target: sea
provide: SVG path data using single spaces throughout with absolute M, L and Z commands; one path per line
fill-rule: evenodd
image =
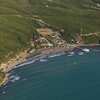
M 19 64 L 16 68 L 13 69 L 8 72 L 9 78 L 7 84 L 1 87 L 0 88 L 0 100 L 100 100 L 100 48 L 99 46 L 96 46 L 92 47 L 80 47 L 89 49 L 89 52 L 86 52 L 81 49 L 77 49 L 75 48 L 74 50 L 66 52 L 61 52 L 42 57 L 43 58 L 37 59 L 32 59 L 28 61 L 23 64 Z

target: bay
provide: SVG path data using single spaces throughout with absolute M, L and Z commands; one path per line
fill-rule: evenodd
M 90 52 L 88 53 L 81 50 L 76 49 L 70 52 L 65 52 L 65 55 L 63 52 L 63 55 L 57 56 L 52 57 L 48 56 L 45 58 L 38 60 L 33 63 L 25 65 L 24 66 L 13 69 L 7 73 L 9 73 L 10 74 L 10 78 L 7 84 L 4 86 L 0 88 L 0 100 L 95 100 L 93 99 L 98 100 L 100 99 L 100 51 L 100 47 L 88 47 L 90 50 Z

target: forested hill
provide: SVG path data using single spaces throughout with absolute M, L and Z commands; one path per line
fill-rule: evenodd
M 82 37 L 85 41 L 85 43 L 98 43 L 99 38 L 100 40 L 100 34 L 99 36 L 100 30 L 100 6 L 95 3 L 96 2 L 100 2 L 100 0 L 0 0 L 0 63 L 3 61 L 5 61 L 10 58 L 16 54 L 20 51 L 25 50 L 28 46 L 30 40 L 32 36 L 35 32 L 35 30 L 38 26 L 36 22 L 36 21 L 25 19 L 25 17 L 37 19 L 40 19 L 52 25 L 57 26 L 65 30 L 65 35 L 72 36 L 79 34 L 85 34 L 92 33 L 96 33 L 96 36 L 95 34 L 92 36 L 85 36 L 85 35 Z

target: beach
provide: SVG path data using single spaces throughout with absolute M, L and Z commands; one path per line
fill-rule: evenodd
M 35 53 L 37 54 L 34 53 L 35 55 L 30 54 L 25 51 L 18 54 L 16 58 L 11 59 L 9 62 L 2 64 L 0 68 L 5 72 L 7 73 L 9 71 L 14 68 L 19 67 L 18 65 L 23 64 L 29 60 L 34 59 L 40 59 L 45 56 L 46 56 L 60 52 L 66 51 L 70 51 L 74 49 L 74 48 L 78 48 L 78 50 L 80 45 L 70 45 L 66 47 L 61 47 L 57 48 L 59 47 L 51 48 L 46 48 L 45 50 L 45 48 L 37 50 L 39 51 Z M 6 77 L 2 83 L 4 84 L 8 79 L 7 76 Z M 82 47 L 88 46 L 89 45 L 83 45 Z M 90 45 L 90 46 L 94 46 L 94 45 Z M 96 46 L 100 46 L 98 45 L 96 45 Z
M 7 72 L 12 69 L 16 67 L 15 66 L 21 63 L 23 63 L 27 61 L 29 59 L 37 57 L 37 58 L 40 57 L 52 54 L 63 51 L 70 51 L 74 49 L 75 48 L 79 47 L 80 46 L 84 47 L 87 46 L 87 47 L 92 46 L 100 46 L 99 44 L 93 44 L 89 45 L 70 45 L 66 47 L 60 47 L 46 48 L 42 48 L 38 50 L 39 51 L 33 54 L 35 55 L 27 53 L 25 49 L 25 51 L 18 54 L 17 57 L 10 59 L 8 62 L 1 64 L 0 69 L 4 71 L 5 72 Z
M 76 46 L 72 46 L 68 47 L 61 47 L 57 48 L 59 47 L 52 48 L 48 48 L 44 49 L 43 47 L 43 49 L 39 49 L 35 56 L 33 56 L 35 55 L 31 56 L 32 54 L 27 53 L 25 49 L 25 51 L 18 54 L 17 57 L 11 59 L 7 62 L 2 64 L 1 65 L 0 69 L 4 71 L 5 72 L 7 72 L 12 69 L 16 67 L 16 65 L 21 64 L 19 63 L 23 63 L 32 58 L 37 58 L 48 55 L 63 51 L 69 51 L 74 49 L 75 47 Z

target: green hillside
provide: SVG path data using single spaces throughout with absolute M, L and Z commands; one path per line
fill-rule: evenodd
M 23 17 L 27 16 L 30 18 L 34 18 L 41 19 L 46 22 L 52 25 L 57 26 L 65 30 L 65 35 L 72 36 L 82 33 L 82 34 L 94 33 L 96 32 L 100 33 L 100 6 L 97 6 L 97 0 L 95 3 L 94 0 L 0 0 L 0 63 L 3 61 L 5 61 L 13 56 L 17 53 L 22 50 L 25 50 L 28 46 L 30 40 L 32 36 L 35 32 L 35 30 L 38 26 L 36 22 L 36 21 L 31 20 L 23 18 Z M 100 40 L 100 36 L 98 35 L 98 40 L 95 37 L 95 35 L 93 38 L 87 37 L 83 37 L 84 40 L 86 40 L 86 43 L 98 43 L 99 38 Z M 17 17 L 19 16 L 24 16 L 22 17 Z M 81 31 L 82 28 L 82 32 Z
M 35 21 L 25 20 L 27 19 L 20 18 L 9 16 L 1 16 L 0 19 L 0 62 L 3 61 L 5 61 L 5 59 L 9 59 L 10 58 L 16 54 L 20 51 L 22 50 L 22 51 L 26 49 L 29 45 L 29 42 L 32 37 L 32 34 L 36 33 L 35 32 L 36 27 L 38 27 L 38 26 Z

